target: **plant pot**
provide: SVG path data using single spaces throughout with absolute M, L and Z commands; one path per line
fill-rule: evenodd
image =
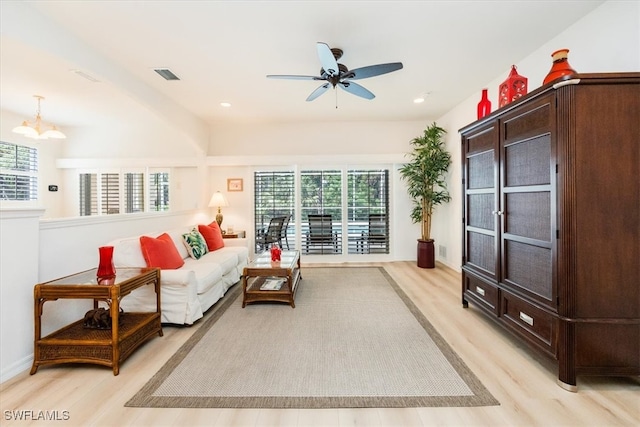
M 421 268 L 435 268 L 435 259 L 434 240 L 432 239 L 425 240 L 421 239 L 418 239 L 417 250 L 417 266 Z

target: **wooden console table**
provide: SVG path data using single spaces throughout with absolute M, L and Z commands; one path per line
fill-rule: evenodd
M 67 363 L 90 363 L 113 367 L 113 375 L 118 375 L 120 365 L 137 347 L 157 333 L 162 337 L 160 299 L 160 270 L 156 268 L 119 268 L 115 279 L 108 284 L 98 284 L 96 280 L 96 268 L 48 282 L 35 285 L 34 290 L 35 339 L 34 346 L 34 361 L 30 374 L 35 374 L 40 365 Z M 83 326 L 84 318 L 41 338 L 41 319 L 44 303 L 58 299 L 93 299 L 95 309 L 100 301 L 105 301 L 110 305 L 112 317 L 112 329 L 90 329 Z M 156 295 L 156 311 L 141 313 L 135 312 L 119 313 L 120 300 L 135 289 L 146 285 L 154 285 Z

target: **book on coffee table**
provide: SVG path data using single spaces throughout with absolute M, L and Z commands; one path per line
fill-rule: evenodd
M 284 283 L 285 279 L 279 278 L 269 278 L 265 280 L 265 282 L 260 286 L 260 290 L 279 290 Z

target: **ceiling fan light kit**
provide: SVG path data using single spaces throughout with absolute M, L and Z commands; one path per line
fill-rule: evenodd
M 306 101 L 312 101 L 324 93 L 330 88 L 334 88 L 339 87 L 347 92 L 362 98 L 370 100 L 375 98 L 374 94 L 362 86 L 352 81 L 376 76 L 399 70 L 403 68 L 403 64 L 399 62 L 372 65 L 350 70 L 344 65 L 337 62 L 343 56 L 343 50 L 338 48 L 330 48 L 326 43 L 317 42 L 317 52 L 322 66 L 319 76 L 289 75 L 267 75 L 267 78 L 325 81 L 307 97 Z

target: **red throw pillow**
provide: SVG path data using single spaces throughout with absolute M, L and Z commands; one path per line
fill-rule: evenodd
M 167 233 L 164 233 L 156 238 L 145 236 L 140 236 L 140 241 L 142 252 L 148 267 L 157 267 L 163 269 L 177 269 L 184 265 L 184 261 L 180 255 L 172 239 Z
M 215 221 L 208 225 L 198 225 L 198 230 L 203 236 L 207 244 L 209 251 L 213 251 L 224 247 L 224 240 L 220 229 L 218 224 Z

